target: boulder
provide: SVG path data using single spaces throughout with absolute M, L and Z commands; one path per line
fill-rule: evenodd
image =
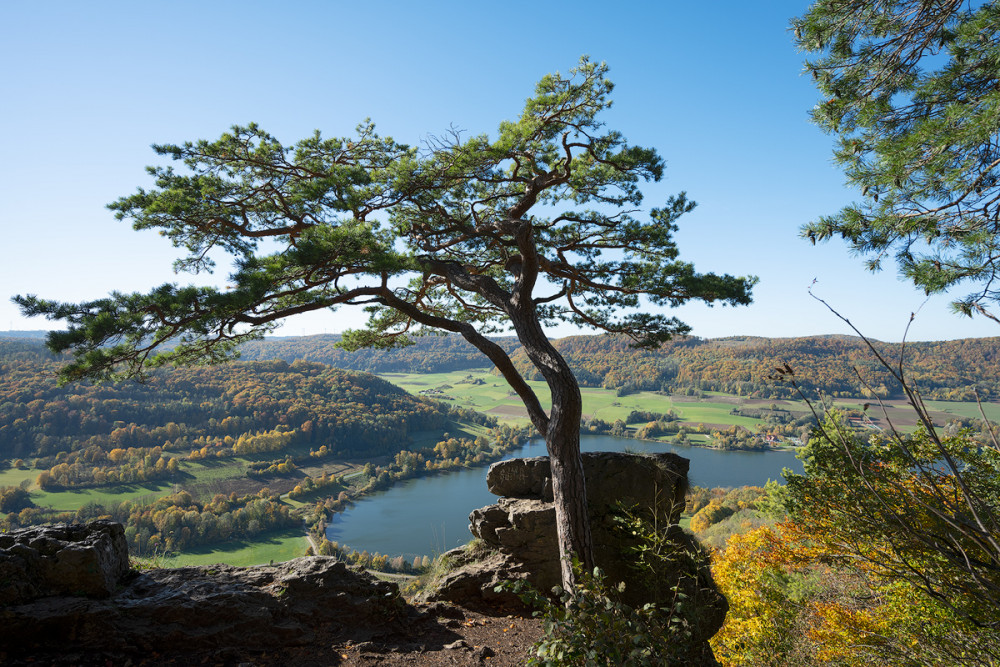
M 619 502 L 627 506 L 657 507 L 663 514 L 663 520 L 674 523 L 683 510 L 684 496 L 687 490 L 688 460 L 673 453 L 648 455 L 608 452 L 583 453 L 583 462 L 589 503 L 592 508 L 599 508 Z M 500 497 L 533 499 L 553 501 L 549 457 L 534 457 L 496 462 L 490 466 L 487 475 L 487 486 L 491 493 Z
M 722 627 L 729 604 L 718 590 L 709 573 L 707 556 L 693 538 L 676 525 L 683 510 L 687 483 L 688 460 L 673 454 L 642 455 L 604 452 L 583 454 L 583 460 L 595 559 L 610 584 L 624 583 L 621 600 L 634 607 L 650 603 L 669 604 L 674 588 L 685 595 L 686 617 L 691 633 L 687 665 L 716 665 L 707 641 Z M 497 503 L 470 513 L 470 532 L 480 540 L 471 548 L 446 553 L 450 569 L 426 596 L 427 600 L 480 600 L 487 604 L 496 595 L 492 590 L 500 581 L 525 579 L 540 591 L 549 592 L 561 579 L 549 460 L 543 457 L 502 461 L 492 465 L 486 478 L 490 492 L 502 496 Z M 641 537 L 622 527 L 620 520 L 623 508 L 643 517 L 663 539 L 670 561 L 655 572 L 635 569 L 635 548 L 644 545 Z
M 31 527 L 0 535 L 0 604 L 7 605 L 24 603 L 42 596 L 60 595 L 106 597 L 114 593 L 129 569 L 128 550 L 122 525 L 109 521 L 96 521 L 85 526 L 81 525 L 61 524 Z
M 425 602 L 448 602 L 467 608 L 485 608 L 494 610 L 500 607 L 524 610 L 524 605 L 514 592 L 497 589 L 504 582 L 526 579 L 530 574 L 523 564 L 513 559 L 510 555 L 496 550 L 476 548 L 473 544 L 447 551 L 443 556 L 447 570 L 434 582 L 432 587 L 420 594 L 419 599 Z
M 677 522 L 683 509 L 687 483 L 688 460 L 671 453 L 651 455 L 599 452 L 582 455 L 596 562 L 611 580 L 626 583 L 625 600 L 631 604 L 642 604 L 649 601 L 649 592 L 626 584 L 634 578 L 627 550 L 638 543 L 618 528 L 614 519 L 622 508 L 636 508 L 662 529 Z M 552 502 L 550 465 L 547 456 L 496 462 L 488 470 L 487 485 L 492 493 L 502 496 L 496 504 L 473 511 L 470 515 L 470 532 L 487 544 L 509 555 L 531 572 L 530 582 L 545 592 L 561 582 L 554 506 Z

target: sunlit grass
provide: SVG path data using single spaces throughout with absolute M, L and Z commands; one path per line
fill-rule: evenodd
M 31 493 L 31 499 L 38 507 L 51 508 L 56 512 L 75 511 L 91 502 L 107 506 L 128 500 L 145 499 L 153 499 L 171 493 L 174 486 L 168 482 L 149 482 L 144 483 L 80 489 L 75 490 L 43 491 L 35 489 Z
M 969 418 L 978 419 L 982 419 L 978 405 L 974 402 L 961 402 L 933 401 L 929 400 L 924 402 L 929 409 Z M 988 403 L 984 402 L 982 405 L 987 418 L 991 421 L 996 421 L 1000 422 L 1000 404 L 996 403 Z
M 226 543 L 188 549 L 182 554 L 167 556 L 158 559 L 158 565 L 167 568 L 208 565 L 224 563 L 236 566 L 248 566 L 282 562 L 305 555 L 309 542 L 300 528 L 291 528 L 264 534 L 254 541 L 235 540 Z
M 383 378 L 415 394 L 431 389 L 440 390 L 444 396 L 431 394 L 432 398 L 450 398 L 456 404 L 494 415 L 501 423 L 526 424 L 521 401 L 510 389 L 503 379 L 484 370 L 464 370 L 447 373 L 425 374 L 383 374 Z M 707 401 L 674 401 L 672 397 L 652 392 L 640 392 L 618 397 L 615 391 L 601 388 L 582 388 L 583 411 L 586 416 L 610 422 L 620 419 L 625 420 L 633 410 L 664 413 L 671 409 L 675 410 L 685 422 L 712 424 L 736 424 L 753 429 L 762 420 L 728 414 L 735 405 L 731 403 Z M 533 388 L 544 408 L 549 410 L 551 403 L 546 383 L 530 380 L 529 385 Z M 479 379 L 484 384 L 473 384 Z
M 0 486 L 16 486 L 25 480 L 31 481 L 32 485 L 41 471 L 32 469 L 23 470 L 19 470 L 15 468 L 11 468 L 6 470 L 0 471 Z

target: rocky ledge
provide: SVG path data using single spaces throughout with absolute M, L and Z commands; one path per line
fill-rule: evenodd
M 314 629 L 322 624 L 325 632 L 339 628 L 357 638 L 359 628 L 371 635 L 396 631 L 411 611 L 403 601 L 396 587 L 327 557 L 305 557 L 272 566 L 240 568 L 225 565 L 137 571 L 130 570 L 122 525 L 100 520 L 86 525 L 56 525 L 35 527 L 0 536 L 0 651 L 6 660 L 58 653 L 95 656 L 101 654 L 148 656 L 155 653 L 200 652 L 233 646 L 243 649 L 268 649 L 307 644 L 315 639 Z
M 673 454 L 643 455 L 601 452 L 583 454 L 588 505 L 596 562 L 612 584 L 625 583 L 622 600 L 635 607 L 650 603 L 660 604 L 672 588 L 684 594 L 694 613 L 687 613 L 691 640 L 689 665 L 716 665 L 707 641 L 722 627 L 729 604 L 714 584 L 708 568 L 708 560 L 699 545 L 676 524 L 683 509 L 687 483 L 688 460 Z M 549 460 L 543 457 L 494 462 L 486 480 L 490 491 L 500 497 L 497 503 L 470 513 L 470 530 L 480 541 L 476 549 L 461 548 L 445 554 L 453 566 L 426 595 L 424 599 L 459 602 L 467 606 L 478 600 L 483 604 L 511 603 L 511 593 L 493 591 L 495 586 L 505 580 L 526 580 L 539 590 L 547 592 L 561 581 Z M 670 563 L 651 580 L 648 573 L 635 568 L 635 548 L 641 546 L 640 537 L 622 529 L 616 518 L 621 516 L 624 508 L 645 517 L 665 539 Z
M 306 557 L 275 565 L 241 568 L 224 565 L 138 571 L 130 569 L 123 526 L 103 520 L 84 525 L 54 525 L 35 527 L 0 535 L 0 661 L 4 664 L 111 664 L 156 662 L 169 655 L 173 665 L 195 662 L 244 663 L 247 653 L 272 656 L 261 664 L 288 664 L 286 658 L 321 646 L 325 653 L 316 663 L 295 658 L 297 664 L 338 664 L 362 644 L 399 654 L 398 664 L 416 656 L 420 665 L 454 664 L 460 654 L 465 664 L 520 665 L 529 645 L 503 648 L 496 639 L 515 627 L 516 620 L 490 640 L 497 650 L 475 649 L 448 634 L 448 628 L 477 626 L 462 613 L 439 624 L 450 602 L 465 608 L 500 608 L 513 597 L 493 590 L 502 580 L 525 579 L 543 591 L 560 581 L 548 460 L 540 457 L 494 463 L 487 476 L 490 490 L 501 497 L 495 505 L 474 511 L 470 517 L 477 547 L 446 553 L 453 567 L 424 599 L 432 603 L 421 610 L 404 602 L 397 587 L 328 557 Z M 583 456 L 597 563 L 613 582 L 625 582 L 625 600 L 633 605 L 659 601 L 664 589 L 684 592 L 690 642 L 684 649 L 689 665 L 716 665 L 707 641 L 718 630 L 727 612 L 727 601 L 716 589 L 697 545 L 676 525 L 687 486 L 687 460 L 671 454 L 652 456 L 600 453 Z M 672 546 L 672 566 L 653 583 L 632 568 L 634 536 L 617 528 L 615 518 L 624 506 L 650 517 Z M 427 637 L 435 637 L 439 655 L 425 645 Z

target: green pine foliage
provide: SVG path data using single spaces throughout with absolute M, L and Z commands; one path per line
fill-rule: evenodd
M 290 363 L 297 359 L 326 364 L 337 368 L 375 373 L 434 373 L 481 368 L 488 363 L 482 353 L 460 336 L 423 336 L 415 338 L 412 345 L 397 348 L 348 351 L 339 346 L 342 336 L 331 334 L 287 338 L 273 337 L 257 341 L 249 341 L 239 348 L 240 358 L 246 360 L 265 360 L 282 359 Z M 499 337 L 491 339 L 509 354 L 520 346 L 514 337 Z
M 994 1 L 980 2 L 905 0 L 820 0 L 792 24 L 798 46 L 813 57 L 805 64 L 823 97 L 812 113 L 814 122 L 838 139 L 834 158 L 843 168 L 849 184 L 860 191 L 861 200 L 804 227 L 803 234 L 814 241 L 839 236 L 868 258 L 868 267 L 877 271 L 886 257 L 894 257 L 902 275 L 930 294 L 961 285 L 972 285 L 972 292 L 953 303 L 956 310 L 967 315 L 978 313 L 997 319 L 989 310 L 998 302 L 996 257 L 1000 247 L 1000 112 L 1000 5 Z

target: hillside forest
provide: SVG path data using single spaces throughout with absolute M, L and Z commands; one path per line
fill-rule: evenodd
M 793 398 L 797 394 L 789 387 L 773 380 L 776 367 L 791 366 L 804 389 L 834 397 L 900 397 L 901 391 L 886 369 L 879 365 L 859 338 L 850 336 L 825 336 L 792 338 L 732 337 L 706 340 L 695 336 L 679 336 L 657 348 L 635 348 L 627 338 L 610 336 L 573 336 L 554 340 L 554 345 L 570 364 L 582 386 L 610 389 L 625 393 L 644 390 L 677 393 L 691 390 L 716 391 L 754 398 Z M 336 346 L 339 335 L 319 335 L 251 341 L 241 348 L 242 360 L 300 359 L 374 373 L 434 373 L 483 367 L 483 360 L 477 350 L 458 336 L 427 336 L 415 339 L 415 344 L 409 348 L 348 352 Z M 963 340 L 875 344 L 891 360 L 903 359 L 910 380 L 926 399 L 960 401 L 975 400 L 976 391 L 984 401 L 1000 398 L 1000 338 L 976 338 Z M 512 337 L 494 339 L 507 351 L 512 352 L 519 371 L 531 379 L 541 379 Z
M 412 395 L 375 376 L 302 361 L 237 362 L 221 366 L 198 366 L 156 373 L 148 382 L 107 385 L 77 383 L 59 387 L 54 376 L 63 362 L 52 357 L 37 341 L 0 340 L 0 461 L 12 479 L 31 471 L 31 484 L 5 485 L 0 492 L 0 523 L 4 529 L 56 520 L 80 521 L 105 516 L 125 523 L 131 547 L 139 554 L 251 538 L 275 529 L 301 525 L 307 513 L 313 523 L 322 523 L 328 511 L 342 507 L 345 497 L 387 486 L 395 479 L 453 466 L 481 463 L 523 440 L 523 430 L 499 424 L 493 418 Z M 139 488 L 146 493 L 112 493 L 83 504 L 75 513 L 57 512 L 33 502 L 28 486 L 43 494 L 79 493 L 87 490 Z M 299 501 L 321 498 L 320 507 L 307 512 L 281 501 L 284 493 Z M 461 423 L 468 432 L 462 437 L 447 437 L 448 429 Z

